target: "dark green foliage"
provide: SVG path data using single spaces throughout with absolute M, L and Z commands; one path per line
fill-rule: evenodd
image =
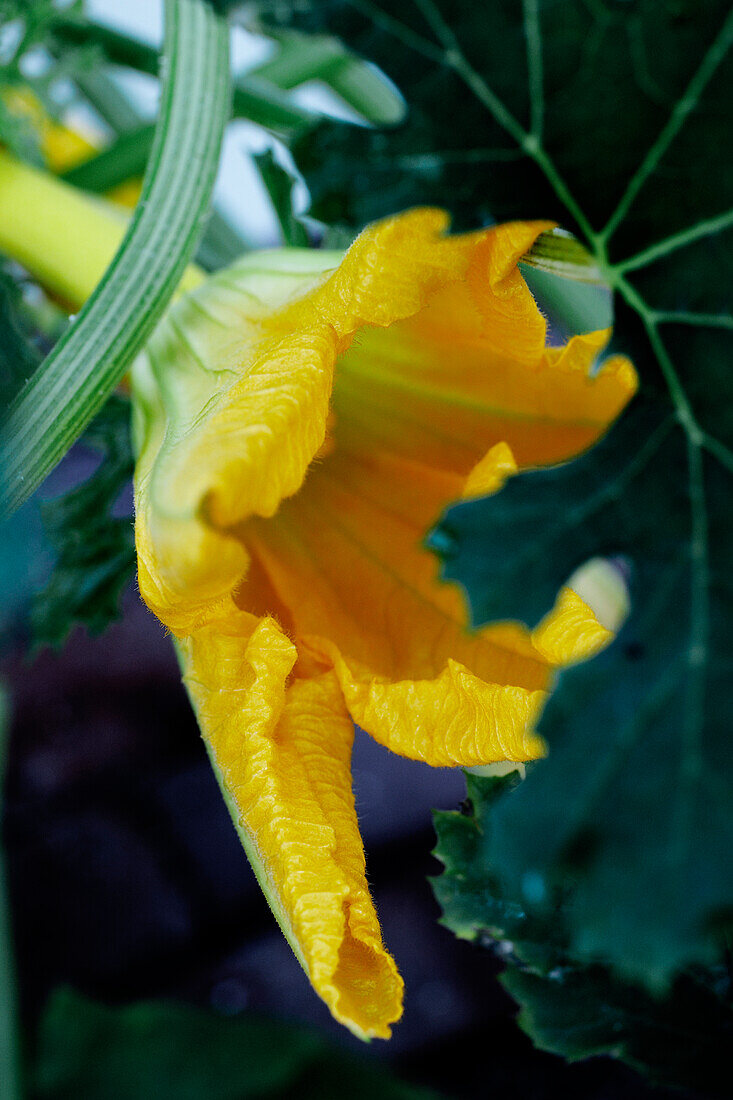
M 497 951 L 507 964 L 501 982 L 521 1006 L 519 1021 L 538 1047 L 575 1060 L 606 1052 L 618 1056 L 662 1083 L 688 1087 L 716 1096 L 728 1095 L 728 1047 L 733 1037 L 731 976 L 723 965 L 684 973 L 665 997 L 658 999 L 639 987 L 613 977 L 605 967 L 574 963 L 567 953 L 566 906 L 557 902 L 542 920 L 529 915 L 519 894 L 506 893 L 490 869 L 493 840 L 495 803 L 511 804 L 520 794 L 515 775 L 497 779 L 469 776 L 467 813 L 435 813 L 435 824 L 439 842 L 435 854 L 446 865 L 443 874 L 431 881 L 443 913 L 443 922 L 461 937 Z
M 42 1019 L 32 1083 L 36 1100 L 137 1100 L 147 1096 L 162 1100 L 339 1100 L 345 1096 L 358 1100 L 438 1100 L 436 1094 L 396 1081 L 387 1069 L 334 1047 L 316 1032 L 297 1025 L 250 1015 L 228 1018 L 183 1004 L 152 1002 L 121 1008 L 105 1008 L 69 990 L 58 990 L 52 998 Z
M 511 889 L 522 889 L 536 911 L 548 904 L 556 886 L 569 890 L 568 921 L 576 953 L 612 961 L 623 972 L 660 987 L 681 964 L 709 960 L 719 949 L 721 931 L 729 924 L 733 899 L 733 868 L 729 857 L 733 800 L 732 703 L 730 695 L 733 531 L 730 509 L 730 470 L 714 455 L 686 439 L 673 413 L 640 396 L 602 443 L 572 464 L 515 478 L 496 497 L 452 509 L 432 541 L 446 557 L 445 573 L 468 587 L 477 621 L 515 616 L 536 623 L 574 567 L 593 556 L 623 556 L 632 569 L 633 615 L 614 646 L 591 662 L 563 673 L 539 725 L 552 750 L 515 797 L 498 807 L 489 859 Z
M 498 875 L 540 917 L 558 889 L 568 894 L 568 928 L 574 953 L 606 961 L 658 988 L 683 964 L 711 959 L 733 911 L 733 755 L 731 751 L 733 620 L 731 491 L 733 487 L 733 385 L 729 359 L 733 167 L 725 123 L 731 98 L 733 15 L 726 0 L 502 0 L 488 7 L 465 0 L 417 0 L 390 6 L 370 0 L 331 0 L 308 8 L 276 0 L 260 8 L 303 29 L 341 34 L 349 46 L 381 65 L 400 87 L 410 108 L 406 124 L 387 133 L 325 126 L 299 151 L 318 217 L 357 224 L 415 203 L 436 202 L 451 209 L 461 226 L 508 218 L 552 217 L 576 233 L 615 292 L 615 346 L 634 357 L 643 391 L 604 442 L 586 458 L 560 469 L 520 475 L 495 497 L 459 505 L 446 514 L 432 541 L 444 560 L 444 575 L 466 587 L 476 624 L 495 618 L 540 619 L 575 566 L 594 555 L 623 555 L 635 577 L 633 618 L 615 647 L 592 663 L 564 674 L 541 725 L 551 751 L 519 791 L 496 810 L 496 839 L 486 850 Z
M 729 1052 L 733 1029 L 728 975 L 724 971 L 682 975 L 667 996 L 659 1001 L 641 988 L 611 979 L 607 969 L 563 964 L 546 974 L 510 965 L 502 977 L 502 984 L 521 1006 L 519 1022 L 538 1047 L 574 1061 L 599 1054 L 610 1054 L 627 1062 L 658 1083 L 692 1089 L 695 1093 L 723 1098 L 729 1096 Z
M 131 478 L 134 465 L 129 432 L 129 401 L 113 395 L 85 433 L 82 442 L 101 453 L 101 462 L 93 474 L 79 486 L 42 506 L 42 516 L 47 535 L 58 556 L 49 583 L 35 598 L 31 620 L 36 645 L 60 646 L 76 623 L 83 623 L 92 634 L 101 633 L 119 614 L 119 600 L 135 569 L 134 531 L 131 515 L 115 516 L 112 510 Z
M 503 777 L 482 777 L 466 773 L 467 797 L 462 812 L 435 811 L 433 817 L 438 840 L 434 855 L 446 866 L 443 874 L 431 880 L 434 893 L 443 910 L 442 922 L 461 939 L 484 941 L 505 941 L 512 952 L 521 951 L 523 958 L 540 968 L 550 969 L 566 944 L 560 938 L 561 927 L 554 919 L 557 913 L 538 919 L 528 913 L 521 902 L 502 889 L 490 866 L 488 848 L 491 838 L 491 817 L 495 804 L 516 787 L 520 776 L 515 772 Z
M 517 217 L 555 217 L 568 228 L 581 229 L 545 168 L 548 157 L 594 229 L 601 229 L 679 102 L 678 114 L 692 106 L 692 116 L 675 139 L 658 149 L 663 162 L 651 188 L 643 188 L 614 240 L 611 259 L 624 257 L 646 237 L 655 239 L 726 209 L 722 181 L 730 185 L 731 163 L 720 154 L 730 83 L 720 69 L 682 105 L 681 95 L 719 34 L 730 8 L 724 0 L 511 0 L 497 0 L 488 7 L 465 0 L 406 0 L 393 6 L 381 0 L 326 0 L 306 6 L 297 0 L 260 0 L 258 7 L 267 23 L 338 35 L 350 47 L 378 64 L 401 90 L 409 106 L 406 122 L 386 133 L 326 124 L 304 141 L 299 160 L 313 189 L 315 216 L 357 225 L 413 204 L 437 203 L 451 209 L 461 225 Z

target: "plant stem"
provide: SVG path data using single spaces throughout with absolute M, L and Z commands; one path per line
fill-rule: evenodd
M 139 202 L 120 249 L 75 322 L 30 379 L 9 411 L 0 448 L 0 466 L 5 480 L 0 489 L 0 511 L 12 511 L 28 498 L 76 439 L 113 390 L 145 342 L 178 285 L 203 229 L 213 188 L 224 126 L 229 112 L 228 26 L 206 0 L 166 0 L 165 78 L 155 141 Z M 71 264 L 82 243 L 95 236 L 85 227 L 68 259 Z M 35 247 L 53 249 L 54 234 L 45 232 Z M 10 220 L 11 211 L 6 206 L 3 218 Z M 33 262 L 43 262 L 42 250 Z
M 0 250 L 20 263 L 35 276 L 42 285 L 74 309 L 79 309 L 93 293 L 123 239 L 127 223 L 126 216 L 107 203 L 92 199 L 47 173 L 20 162 L 0 149 L 0 210 L 4 212 L 0 220 Z

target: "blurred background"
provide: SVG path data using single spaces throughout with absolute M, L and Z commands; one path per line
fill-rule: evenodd
M 62 984 L 113 1007 L 149 998 L 176 998 L 232 1018 L 253 1012 L 315 1028 L 338 1047 L 393 1066 L 401 1078 L 454 1097 L 550 1098 L 662 1097 L 626 1068 L 603 1058 L 572 1066 L 534 1049 L 515 1023 L 515 1006 L 496 981 L 501 955 L 460 941 L 438 923 L 439 911 L 426 877 L 441 870 L 430 854 L 435 842 L 430 810 L 458 808 L 466 790 L 461 772 L 432 769 L 391 755 L 359 732 L 353 757 L 356 801 L 367 853 L 367 867 L 386 942 L 399 963 L 407 988 L 405 1015 L 391 1042 L 363 1047 L 334 1022 L 313 992 L 275 923 L 244 857 L 208 763 L 180 681 L 172 647 L 130 583 L 122 602 L 123 617 L 97 638 L 78 627 L 60 653 L 45 649 L 30 656 L 24 608 L 49 573 L 52 554 L 43 533 L 36 500 L 20 512 L 0 554 L 5 589 L 2 676 L 10 688 L 11 728 L 4 820 L 7 872 L 23 1024 L 32 1035 L 51 992 Z M 249 246 L 264 247 L 279 244 L 278 221 L 252 156 L 272 147 L 286 164 L 286 149 L 251 122 L 236 121 L 228 128 L 216 201 Z M 88 0 L 89 14 L 155 45 L 161 36 L 162 12 L 159 0 Z M 42 490 L 42 497 L 51 498 L 88 476 L 98 458 L 78 444 Z M 157 83 L 152 77 L 120 72 L 114 78 L 145 119 L 155 117 Z M 272 47 L 265 39 L 233 29 L 234 71 L 244 71 L 266 59 Z M 304 86 L 293 93 L 301 105 L 348 115 L 347 105 L 321 86 Z M 115 506 L 120 517 L 130 513 L 131 500 L 127 490 Z M 305 209 L 308 196 L 301 182 L 295 200 Z M 291 1085 L 277 1095 L 302 1095 L 301 1086 Z

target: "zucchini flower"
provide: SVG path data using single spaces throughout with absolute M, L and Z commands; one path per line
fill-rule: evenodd
M 436 561 L 423 545 L 424 534 L 450 501 L 495 490 L 517 468 L 560 462 L 590 446 L 627 402 L 637 384 L 631 363 L 617 356 L 590 372 L 608 337 L 603 331 L 574 337 L 563 347 L 546 347 L 546 324 L 516 265 L 548 223 L 512 224 L 461 236 L 445 236 L 447 217 L 423 208 L 367 228 L 346 254 L 292 249 L 249 255 L 176 302 L 133 368 L 132 382 L 136 447 L 136 531 L 141 596 L 175 637 L 183 674 L 212 763 L 250 860 L 285 936 L 332 1015 L 361 1037 L 386 1037 L 401 1013 L 402 981 L 383 941 L 370 895 L 351 785 L 350 762 L 354 722 L 393 752 L 440 767 L 532 760 L 545 751 L 533 727 L 557 666 L 594 653 L 611 635 L 578 595 L 564 589 L 554 613 L 532 634 L 514 623 L 500 623 L 469 634 L 460 590 L 438 583 Z

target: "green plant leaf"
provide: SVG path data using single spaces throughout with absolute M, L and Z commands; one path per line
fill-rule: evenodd
M 276 159 L 270 149 L 261 154 L 253 157 L 255 163 L 273 206 L 279 224 L 283 242 L 286 246 L 307 247 L 309 243 L 307 231 L 302 221 L 293 212 L 292 195 L 295 179 Z
M 31 621 L 35 646 L 60 647 L 76 623 L 84 624 L 91 634 L 98 634 L 119 617 L 120 597 L 134 573 L 136 563 L 132 514 L 117 516 L 112 511 L 122 492 L 131 482 L 134 464 L 130 435 L 130 408 L 127 399 L 112 396 L 82 437 L 82 442 L 101 453 L 101 462 L 93 474 L 79 486 L 40 507 L 47 538 L 58 555 L 48 585 L 34 597 Z
M 439 842 L 434 854 L 446 865 L 442 874 L 431 881 L 443 913 L 442 922 L 459 936 L 496 952 L 506 965 L 500 981 L 520 1005 L 519 1023 L 539 1047 L 573 1060 L 609 1052 L 659 1082 L 699 1090 L 714 1097 L 727 1094 L 729 1046 L 733 1033 L 733 1007 L 730 1000 L 731 976 L 723 965 L 684 974 L 665 998 L 656 998 L 638 986 L 621 981 L 600 965 L 582 965 L 569 957 L 565 904 L 556 904 L 541 920 L 528 912 L 520 892 L 509 894 L 491 869 L 496 805 L 517 799 L 522 789 L 515 774 L 498 779 L 467 775 L 467 802 L 462 813 L 437 812 L 434 817 Z
M 95 1003 L 65 988 L 54 993 L 42 1018 L 32 1082 L 37 1100 L 139 1100 L 150 1095 L 163 1100 L 316 1100 L 339 1100 L 346 1095 L 356 1100 L 439 1100 L 434 1093 L 399 1082 L 384 1067 L 341 1051 L 310 1028 L 248 1014 L 229 1018 L 184 1004 L 154 1001 L 113 1009 Z
M 0 452 L 2 510 L 12 510 L 31 494 L 99 409 L 149 335 L 178 284 L 200 236 L 212 192 L 223 131 L 229 110 L 228 27 L 203 0 L 166 0 L 166 72 L 159 121 L 141 197 L 125 238 L 103 279 L 71 327 L 29 381 L 8 413 Z
M 511 964 L 502 976 L 502 984 L 521 1007 L 519 1023 L 538 1047 L 573 1061 L 607 1053 L 625 1061 L 657 1083 L 690 1089 L 696 1094 L 723 1098 L 728 1094 L 729 1052 L 733 1031 L 733 1016 L 726 994 L 730 979 L 721 966 L 717 983 L 715 974 L 685 975 L 677 980 L 668 996 L 660 1000 L 639 987 L 612 980 L 607 970 L 596 966 L 584 967 L 564 964 L 543 975 Z
M 733 316 L 730 291 L 733 166 L 723 128 L 731 93 L 733 14 L 727 1 L 503 0 L 488 11 L 466 0 L 418 0 L 396 9 L 372 0 L 333 0 L 307 9 L 274 0 L 260 5 L 275 23 L 340 34 L 351 48 L 379 64 L 401 89 L 410 108 L 405 125 L 386 133 L 323 126 L 295 155 L 311 186 L 317 217 L 356 224 L 418 202 L 438 202 L 469 226 L 496 219 L 551 217 L 576 235 L 615 294 L 615 347 L 631 355 L 640 371 L 642 394 L 592 454 L 562 469 L 522 474 L 492 499 L 459 504 L 445 516 L 431 542 L 444 558 L 444 575 L 466 587 L 476 625 L 495 617 L 536 622 L 550 607 L 559 586 L 587 556 L 623 555 L 634 569 L 634 609 L 625 634 L 606 655 L 563 676 L 541 726 L 551 750 L 517 795 L 497 808 L 497 840 L 488 853 L 507 885 L 531 884 L 524 901 L 539 913 L 556 888 L 573 892 L 569 923 L 574 951 L 613 962 L 620 970 L 658 986 L 689 961 L 710 959 L 733 912 L 733 872 L 728 852 L 733 828 L 733 754 L 730 749 L 732 620 L 733 383 L 726 356 Z
M 491 839 L 492 823 L 491 816 L 496 804 L 519 784 L 519 772 L 513 772 L 504 776 L 484 777 L 466 772 L 467 796 L 461 811 L 434 811 L 433 817 L 438 843 L 433 853 L 444 865 L 444 872 L 430 880 L 435 895 L 443 911 L 441 922 L 461 939 L 494 945 L 503 941 L 509 950 L 543 970 L 549 970 L 557 961 L 565 945 L 564 932 L 557 920 L 540 918 L 528 913 L 521 900 L 504 891 L 489 862 L 488 846 Z

